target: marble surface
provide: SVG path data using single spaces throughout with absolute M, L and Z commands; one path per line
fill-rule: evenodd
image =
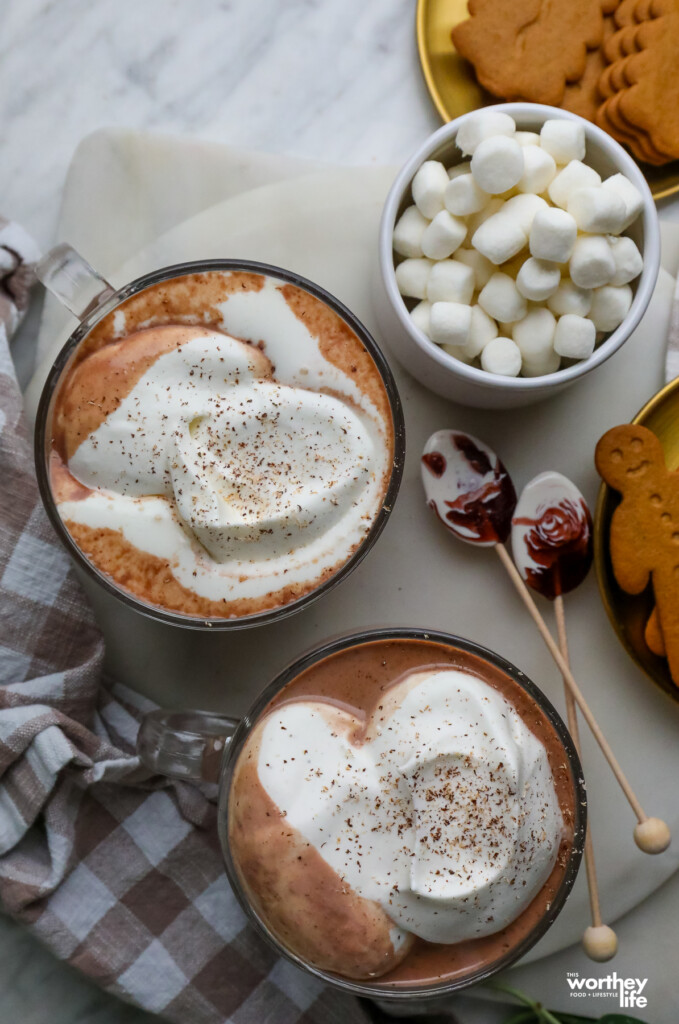
M 239 0 L 189 5 L 185 0 L 95 0 L 3 0 L 0 46 L 0 123 L 5 143 L 0 170 L 0 210 L 21 221 L 45 247 L 53 241 L 65 173 L 76 146 L 84 136 L 106 124 L 151 129 L 338 164 L 399 163 L 438 123 L 420 76 L 414 37 L 414 0 Z M 154 1019 L 117 1003 L 53 958 L 15 925 L 0 919 L 0 1020 L 58 1024 L 141 1024 Z M 24 378 L 29 374 L 30 346 L 26 343 L 35 333 L 39 309 L 34 310 L 16 345 Z M 478 1018 L 467 1004 L 460 1011 L 464 1024 L 496 1024 L 490 1011 L 484 1008 Z M 567 967 L 559 965 L 559 979 Z
M 141 127 L 342 164 L 401 161 L 440 122 L 428 99 L 417 60 L 414 30 L 415 0 L 208 0 L 198 4 L 174 0 L 3 0 L 0 46 L 0 123 L 4 140 L 0 182 L 3 212 L 21 221 L 45 245 L 52 240 L 66 168 L 77 145 L 86 134 L 102 126 Z

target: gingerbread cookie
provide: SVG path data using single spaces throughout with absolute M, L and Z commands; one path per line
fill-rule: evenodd
M 629 148 L 638 160 L 655 165 L 666 163 L 668 158 L 653 149 L 644 133 L 634 130 L 618 117 L 617 108 L 613 103 L 618 93 L 613 93 L 597 110 L 595 117 L 595 123 L 605 131 Z
M 656 145 L 643 128 L 629 122 L 622 108 L 622 94 L 631 86 L 626 75 L 630 55 L 623 52 L 641 46 L 640 25 L 626 27 L 618 31 L 604 43 L 603 52 L 609 59 L 616 53 L 624 54 L 603 70 L 599 80 L 599 88 L 603 101 L 597 110 L 594 119 L 596 123 L 619 141 L 625 143 L 639 160 L 656 165 L 661 165 L 672 159 L 672 155 Z M 638 0 L 634 6 L 625 8 L 624 0 L 615 17 L 620 21 L 620 10 L 634 11 L 640 16 L 655 9 L 653 5 L 667 0 Z
M 660 623 L 657 607 L 654 607 L 648 620 L 645 628 L 644 635 L 645 640 L 651 652 L 661 657 L 666 657 L 666 649 Z
M 620 0 L 613 14 L 615 23 L 618 28 L 622 28 L 634 24 L 639 20 L 636 13 L 639 0 Z
M 657 0 L 637 0 L 635 11 L 636 21 L 639 23 L 651 18 L 659 16 L 662 12 L 662 3 Z
M 619 141 L 625 143 L 639 160 L 655 165 L 667 163 L 670 158 L 667 154 L 658 151 L 652 144 L 645 132 L 629 124 L 622 115 L 620 111 L 620 104 L 621 92 L 616 92 L 598 108 L 595 120 L 597 124 Z
M 627 88 L 627 83 L 623 75 L 623 71 L 624 61 L 618 61 L 612 64 L 606 65 L 599 79 L 598 86 L 600 95 L 604 100 L 610 98 L 623 88 Z
M 641 23 L 635 31 L 640 51 L 627 56 L 623 74 L 630 87 L 619 93 L 619 109 L 626 122 L 646 133 L 654 149 L 672 159 L 679 159 L 679 77 L 676 72 L 679 59 L 679 5 L 676 0 L 656 0 L 654 9 L 663 10 L 660 14 Z
M 607 484 L 622 495 L 622 501 L 613 514 L 610 533 L 610 553 L 615 578 L 622 589 L 631 594 L 639 594 L 652 582 L 656 604 L 659 629 L 652 622 L 647 625 L 647 637 L 657 650 L 664 645 L 672 678 L 679 686 L 679 474 L 667 470 L 661 444 L 655 435 L 644 426 L 624 425 L 609 430 L 597 444 L 595 458 L 597 470 Z
M 603 53 L 605 58 L 608 63 L 612 63 L 620 60 L 634 52 L 638 52 L 639 46 L 637 39 L 637 34 L 638 24 L 635 23 L 618 30 L 603 42 Z
M 644 129 L 630 122 L 626 116 L 623 107 L 623 98 L 626 90 L 620 90 L 611 100 L 609 107 L 609 115 L 615 124 L 619 125 L 621 129 L 631 133 L 635 137 L 639 151 L 648 154 L 645 158 L 650 162 L 665 163 L 672 159 L 672 155 L 655 145 L 654 141 Z
M 567 3 L 544 4 L 539 0 L 469 0 L 469 18 L 455 27 L 452 33 L 453 43 L 457 51 L 474 65 L 479 82 L 493 95 L 510 100 L 525 100 L 558 106 L 563 99 L 566 83 L 578 81 L 585 73 L 587 50 L 599 47 L 603 36 L 603 9 L 612 10 L 612 0 L 571 0 Z
M 637 52 L 639 47 L 636 37 L 636 29 L 641 22 L 657 15 L 656 6 L 657 0 L 621 0 L 611 20 L 614 27 L 614 31 L 607 31 L 605 23 L 604 37 L 601 49 L 605 60 L 609 62 L 601 77 L 599 85 L 601 96 L 606 99 L 629 84 L 622 74 L 624 66 L 624 58 L 632 52 Z
M 639 72 L 639 60 L 649 40 L 657 36 L 657 27 L 650 28 L 652 21 L 675 13 L 679 7 L 679 0 L 621 0 L 613 16 L 618 30 L 603 42 L 603 55 L 610 63 L 603 69 L 599 81 L 599 90 L 602 100 L 594 119 L 597 124 L 627 146 L 639 160 L 656 165 L 667 163 L 675 157 L 677 148 L 668 145 L 659 133 L 649 127 L 658 115 L 647 116 L 645 121 L 633 112 L 640 104 L 640 99 L 629 96 L 631 87 L 636 85 Z M 649 101 L 649 85 L 646 81 L 642 107 L 648 115 Z M 649 55 L 644 58 L 644 67 L 649 67 Z M 659 109 L 661 101 L 656 101 L 655 108 Z M 667 42 L 668 49 L 676 44 Z
M 606 61 L 604 55 L 603 48 L 607 40 L 615 34 L 617 30 L 613 16 L 609 14 L 604 18 L 602 44 L 599 48 L 587 52 L 585 71 L 579 81 L 567 84 L 564 91 L 564 96 L 561 103 L 562 107 L 591 121 L 595 120 L 596 113 L 601 101 L 599 91 L 600 78 L 606 69 Z

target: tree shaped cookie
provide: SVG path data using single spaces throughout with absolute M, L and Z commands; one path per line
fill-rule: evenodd
M 616 33 L 617 29 L 613 15 L 609 14 L 604 17 L 602 45 L 596 49 L 587 51 L 585 68 L 582 76 L 576 82 L 570 82 L 566 85 L 561 103 L 561 107 L 594 122 L 597 110 L 601 102 L 599 87 L 600 80 L 607 67 L 604 47 L 607 41 Z
M 526 100 L 559 106 L 563 98 L 566 83 L 578 81 L 585 71 L 587 50 L 596 48 L 602 43 L 603 27 L 603 11 L 612 11 L 616 0 L 571 0 L 567 3 L 548 3 L 538 0 L 469 0 L 469 19 L 456 26 L 452 33 L 453 43 L 458 52 L 474 65 L 479 82 L 492 94 L 510 100 Z
M 647 637 L 656 649 L 664 643 L 672 679 L 679 686 L 679 475 L 666 469 L 662 446 L 656 436 L 645 427 L 633 425 L 622 425 L 609 430 L 596 446 L 595 459 L 597 470 L 607 484 L 622 495 L 622 501 L 613 514 L 610 533 L 610 553 L 615 578 L 622 589 L 631 594 L 640 594 L 652 582 L 656 602 L 657 620 L 652 615 L 647 628 Z
M 635 39 L 640 51 L 627 56 L 624 67 L 624 76 L 630 87 L 620 93 L 620 112 L 629 123 L 646 132 L 655 148 L 673 158 L 679 157 L 679 77 L 676 72 L 679 59 L 679 6 L 670 0 L 665 0 L 663 5 L 657 4 L 661 14 L 645 21 L 637 27 Z

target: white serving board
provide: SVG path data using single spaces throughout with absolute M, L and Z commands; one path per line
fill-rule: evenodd
M 419 476 L 419 457 L 424 441 L 435 428 L 458 427 L 484 439 L 499 452 L 519 488 L 536 473 L 550 467 L 571 476 L 593 505 L 599 483 L 592 463 L 595 442 L 608 427 L 629 419 L 662 382 L 664 346 L 674 281 L 663 270 L 646 319 L 620 353 L 565 394 L 524 410 L 489 412 L 458 407 L 425 391 L 391 359 L 405 409 L 408 453 L 401 491 L 393 515 L 376 547 L 348 580 L 307 610 L 276 625 L 224 635 L 172 630 L 126 611 L 105 595 L 92 594 L 108 639 L 108 667 L 112 674 L 166 705 L 210 707 L 234 714 L 244 711 L 255 692 L 288 662 L 329 635 L 373 625 L 404 624 L 443 629 L 488 645 L 519 666 L 563 709 L 560 678 L 493 554 L 459 544 L 437 525 L 424 503 Z M 116 269 L 107 240 L 111 231 L 117 257 L 124 246 L 126 216 L 137 248 L 143 234 L 151 240 L 171 205 L 176 183 L 167 139 L 104 131 L 89 142 L 67 183 L 60 237 L 79 245 L 116 286 L 159 266 L 197 258 L 239 257 L 276 263 L 316 280 L 340 298 L 374 331 L 388 355 L 388 339 L 377 336 L 372 309 L 378 219 L 394 170 L 377 168 L 317 171 L 300 176 L 299 162 L 257 157 L 195 144 L 194 158 L 190 177 L 190 195 L 182 193 L 181 211 L 197 213 L 147 244 Z M 648 812 L 665 817 L 679 836 L 679 807 L 675 780 L 679 771 L 679 708 L 651 686 L 622 651 L 607 620 L 592 576 L 565 602 L 574 670 Z M 632 843 L 633 818 L 595 745 L 584 729 L 584 758 L 604 914 L 609 922 L 630 910 L 668 879 L 679 866 L 679 842 L 661 858 L 646 858 Z M 577 941 L 588 921 L 584 870 L 560 919 L 522 963 L 536 961 Z M 43 362 L 28 396 L 33 405 L 47 358 L 63 342 L 73 324 L 51 306 L 41 332 Z M 601 972 L 574 950 L 569 960 L 591 975 Z M 225 175 L 227 200 L 213 204 L 220 171 Z M 565 982 L 560 973 L 550 994 L 555 1006 Z M 152 198 L 151 216 L 144 220 L 144 197 Z M 136 155 L 132 174 L 125 158 L 132 147 Z M 107 196 L 114 190 L 121 204 L 111 209 Z M 89 198 L 85 211 L 77 203 L 84 193 Z M 204 194 L 201 173 L 210 184 Z

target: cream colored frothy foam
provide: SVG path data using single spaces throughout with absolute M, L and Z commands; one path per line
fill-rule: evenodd
M 260 290 L 233 294 L 221 306 L 225 333 L 204 331 L 156 359 L 111 414 L 76 448 L 67 465 L 73 476 L 92 491 L 85 499 L 59 503 L 62 519 L 92 528 L 117 530 L 138 550 L 168 561 L 179 584 L 202 597 L 217 602 L 256 598 L 293 584 L 309 585 L 346 560 L 368 533 L 380 505 L 390 461 L 390 444 L 383 417 L 351 378 L 322 355 L 318 340 L 292 311 L 272 278 Z M 271 363 L 270 375 L 262 375 L 261 363 L 241 338 L 258 345 Z
M 474 676 L 454 668 L 411 674 L 393 688 L 360 741 L 361 723 L 349 712 L 320 701 L 301 700 L 274 707 L 262 724 L 258 760 L 259 782 L 286 818 L 356 894 L 379 903 L 400 931 L 437 943 L 454 943 L 494 934 L 516 919 L 543 887 L 553 869 L 565 828 L 546 750 L 503 695 Z

